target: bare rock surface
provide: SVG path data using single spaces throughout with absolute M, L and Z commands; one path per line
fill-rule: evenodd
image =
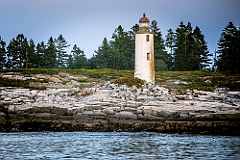
M 107 82 L 101 85 L 94 83 L 87 85 L 83 88 L 77 87 L 77 77 L 68 77 L 71 83 L 65 84 L 69 87 L 58 87 L 58 83 L 65 81 L 59 77 L 44 77 L 39 75 L 30 78 L 48 78 L 50 81 L 46 90 L 33 90 L 20 88 L 4 87 L 0 87 L 0 131 L 40 131 L 45 130 L 68 131 L 86 130 L 91 131 L 148 131 L 171 132 L 181 132 L 218 134 L 229 134 L 240 135 L 240 91 L 232 91 L 216 90 L 213 92 L 200 91 L 196 90 L 180 95 L 174 93 L 170 93 L 168 89 L 157 85 L 145 84 L 140 88 L 114 84 Z M 24 79 L 24 77 L 12 76 L 8 75 L 3 78 L 20 78 Z

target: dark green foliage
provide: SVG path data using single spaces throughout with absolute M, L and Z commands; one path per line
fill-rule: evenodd
M 124 69 L 122 70 L 129 69 L 133 69 L 134 67 L 133 63 L 134 55 L 134 39 L 130 36 L 128 32 L 125 32 L 122 26 L 120 24 L 116 30 L 115 28 L 115 31 L 112 36 L 112 41 L 111 39 L 110 43 L 112 58 L 112 67 L 110 68 L 117 69 Z
M 56 55 L 56 64 L 57 62 L 56 67 L 59 68 L 66 68 L 66 64 L 67 66 L 66 62 L 68 58 L 68 55 L 65 53 L 67 53 L 65 49 L 70 46 L 62 35 L 61 33 L 57 39 L 55 39 Z
M 4 41 L 3 40 L 1 36 L 0 37 L 0 69 L 3 69 L 6 64 L 6 42 Z
M 89 66 L 90 64 L 89 68 L 111 68 L 112 66 L 112 57 L 113 57 L 111 53 L 112 51 L 110 45 L 108 43 L 107 38 L 104 38 L 102 44 L 98 49 L 98 50 L 94 52 L 97 54 L 93 55 L 93 56 L 89 61 Z
M 238 73 L 240 73 L 240 31 L 240 27 L 236 28 L 232 22 L 229 22 L 229 23 L 224 29 L 219 40 L 218 45 L 218 49 L 217 53 L 219 54 L 217 64 L 219 72 L 220 71 Z
M 28 51 L 27 58 L 26 68 L 37 68 L 38 66 L 38 64 L 40 60 L 38 54 L 36 54 L 35 48 L 35 44 L 33 40 L 31 38 L 29 42 L 28 41 L 29 45 L 27 51 Z
M 193 30 L 190 22 L 189 24 L 189 21 L 187 25 L 185 25 L 182 21 L 179 26 L 176 30 L 176 32 L 174 38 L 174 45 L 172 45 L 172 39 L 173 35 L 169 30 L 168 40 L 168 44 L 171 48 L 170 49 L 174 48 L 173 57 L 174 55 L 174 65 L 173 69 L 176 70 L 180 70 L 184 71 L 191 70 L 203 70 L 208 68 L 210 64 L 210 59 L 209 59 L 211 55 L 208 50 L 207 45 L 207 44 L 204 39 L 204 35 L 201 32 L 200 28 L 196 26 L 197 27 Z
M 57 67 L 57 51 L 54 41 L 52 37 L 50 37 L 50 39 L 48 41 L 45 51 L 43 55 L 44 64 L 43 65 L 44 68 L 53 68 Z
M 209 66 L 211 63 L 210 57 L 213 55 L 208 51 L 206 40 L 205 42 L 204 36 L 201 32 L 200 28 L 197 26 L 196 26 L 193 32 L 194 44 L 194 50 L 193 50 L 196 56 L 197 55 L 199 58 L 200 64 L 200 68 L 201 70 L 208 69 L 209 69 Z
M 23 34 L 19 34 L 16 38 L 11 40 L 6 48 L 6 44 L 0 36 L 0 68 L 68 68 L 72 69 L 79 68 L 89 68 L 93 69 L 98 68 L 109 68 L 121 70 L 129 69 L 133 70 L 135 65 L 135 35 L 139 28 L 138 24 L 135 24 L 130 31 L 124 31 L 124 28 L 120 25 L 116 28 L 110 41 L 104 38 L 101 46 L 98 47 L 93 56 L 89 59 L 87 59 L 83 51 L 75 44 L 70 54 L 66 50 L 69 45 L 65 39 L 61 34 L 57 39 L 50 37 L 46 45 L 44 42 L 35 44 L 32 38 L 28 41 Z M 204 35 L 202 33 L 199 27 L 192 28 L 191 22 L 185 25 L 182 21 L 176 30 L 169 29 L 166 38 L 165 43 L 156 21 L 151 21 L 151 30 L 154 36 L 155 71 L 170 70 L 179 70 L 183 71 L 192 70 L 210 70 L 209 66 L 211 63 L 211 55 L 208 50 Z M 215 71 L 217 70 L 221 71 L 239 73 L 240 71 L 239 63 L 240 59 L 240 29 L 234 26 L 232 22 L 230 22 L 223 31 L 219 40 L 218 49 L 214 54 L 214 63 L 211 69 Z
M 133 69 L 134 69 L 134 63 L 135 43 L 135 33 L 138 29 L 138 26 L 133 26 L 133 31 L 127 32 L 125 32 L 123 28 L 120 24 L 115 30 L 112 36 L 112 40 L 108 43 L 107 39 L 105 37 L 102 44 L 98 49 L 93 56 L 89 61 L 89 68 L 111 68 L 120 70 Z
M 156 71 L 165 70 L 169 70 L 171 68 L 171 64 L 172 58 L 170 54 L 168 54 L 165 48 L 164 41 L 162 37 L 162 35 L 160 29 L 157 25 L 157 23 L 155 20 L 151 22 L 151 27 L 150 25 L 151 31 L 154 35 L 154 51 L 155 65 L 155 69 Z
M 43 41 L 42 42 L 37 44 L 36 49 L 36 55 L 38 59 L 38 62 L 36 64 L 36 68 L 44 68 L 45 66 L 45 58 L 44 60 L 45 55 L 44 55 L 46 50 L 46 46 Z
M 75 44 L 73 47 L 73 48 L 70 55 L 69 56 L 67 63 L 68 64 L 68 68 L 72 69 L 81 68 L 86 68 L 87 66 L 87 64 L 88 62 L 83 50 L 82 50 Z
M 8 59 L 7 66 L 8 68 L 12 67 L 13 68 L 22 68 L 26 67 L 27 62 L 28 50 L 29 46 L 27 41 L 27 37 L 26 39 L 23 34 L 19 34 L 16 38 L 17 39 L 12 39 L 9 44 L 7 48 L 7 55 Z

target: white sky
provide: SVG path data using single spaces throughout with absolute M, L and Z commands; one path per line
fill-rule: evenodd
M 82 48 L 89 59 L 102 43 L 104 36 L 110 41 L 113 31 L 120 25 L 124 26 L 125 31 L 129 31 L 132 26 L 138 22 L 144 12 L 146 12 L 147 16 L 150 20 L 156 20 L 160 28 L 164 38 L 169 28 L 176 29 L 182 20 L 186 25 L 189 20 L 193 27 L 199 26 L 208 44 L 209 51 L 212 52 L 217 48 L 217 43 L 221 33 L 225 26 L 231 21 L 237 26 L 240 24 L 240 0 L 123 0 L 119 1 L 115 0 L 0 0 L 0 35 L 8 44 L 10 40 L 20 34 L 24 34 L 28 39 L 32 38 L 36 44 L 44 40 L 46 44 L 51 35 L 55 38 L 62 34 L 70 45 L 70 51 L 75 43 Z

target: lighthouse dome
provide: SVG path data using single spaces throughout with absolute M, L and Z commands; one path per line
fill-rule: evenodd
M 139 19 L 139 22 L 143 23 L 148 22 L 150 22 L 148 18 L 147 18 L 145 13 L 144 13 L 142 18 Z

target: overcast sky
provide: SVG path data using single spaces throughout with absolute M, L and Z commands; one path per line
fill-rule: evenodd
M 156 20 L 160 28 L 164 38 L 169 28 L 176 29 L 181 21 L 185 23 L 190 22 L 193 27 L 199 26 L 208 44 L 209 51 L 212 52 L 217 48 L 217 43 L 221 33 L 225 26 L 231 21 L 237 26 L 240 24 L 240 0 L 0 0 L 0 35 L 8 44 L 12 38 L 16 38 L 17 34 L 24 34 L 28 39 L 32 38 L 36 44 L 44 40 L 46 44 L 51 35 L 55 38 L 62 34 L 70 45 L 70 51 L 75 43 L 82 48 L 89 59 L 102 43 L 104 37 L 110 40 L 113 32 L 118 25 L 122 25 L 125 31 L 129 31 L 132 26 L 138 22 L 144 12 L 146 12 L 146 16 L 151 20 Z

